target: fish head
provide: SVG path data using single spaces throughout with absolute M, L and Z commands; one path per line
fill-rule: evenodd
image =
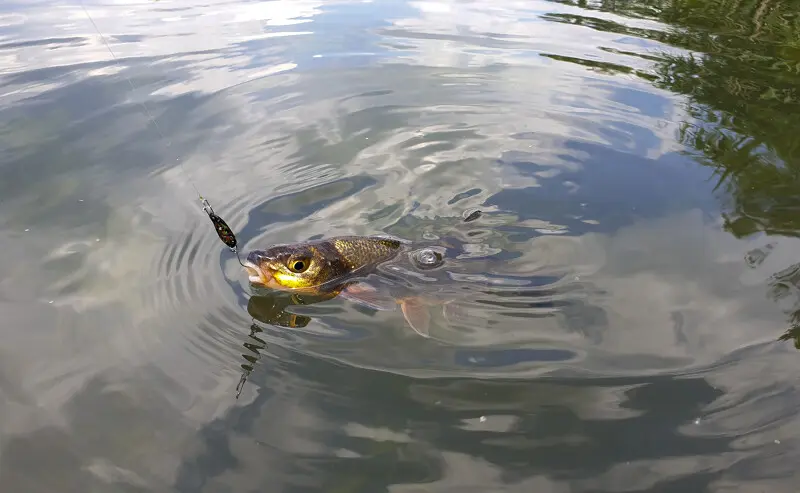
M 305 244 L 295 244 L 293 245 L 276 245 L 264 250 L 253 250 L 247 256 L 243 264 L 249 275 L 250 282 L 270 288 L 284 290 L 302 290 L 312 288 L 323 284 L 331 278 L 330 263 L 324 256 L 320 250 L 311 245 Z

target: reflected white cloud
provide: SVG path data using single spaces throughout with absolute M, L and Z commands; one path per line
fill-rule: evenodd
M 545 493 L 566 493 L 570 491 L 569 485 L 550 479 L 545 475 L 541 475 L 516 481 L 510 484 L 504 478 L 504 471 L 487 460 L 462 453 L 446 451 L 441 454 L 445 470 L 442 478 L 425 484 L 425 491 L 430 491 L 438 493 L 445 493 L 489 491 L 507 493 L 521 493 L 534 491 Z M 391 493 L 416 493 L 422 490 L 419 484 L 397 484 L 391 485 L 386 489 Z
M 207 3 L 194 0 L 180 3 L 178 7 L 156 2 L 132 3 L 126 0 L 97 2 L 85 2 L 86 12 L 81 8 L 81 3 L 73 1 L 29 5 L 24 16 L 13 17 L 19 22 L 10 22 L 0 28 L 13 26 L 14 30 L 5 36 L 19 44 L 11 50 L 0 70 L 0 75 L 9 75 L 45 68 L 78 66 L 100 62 L 110 64 L 113 60 L 107 47 L 92 25 L 93 20 L 110 45 L 121 66 L 130 68 L 132 62 L 126 60 L 141 57 L 152 57 L 157 60 L 148 64 L 157 72 L 162 63 L 176 58 L 188 60 L 194 54 L 195 58 L 181 81 L 161 88 L 155 93 L 176 95 L 192 92 L 214 92 L 265 74 L 265 70 L 273 72 L 290 69 L 295 62 L 275 53 L 264 59 L 264 53 L 243 47 L 244 43 L 288 36 L 307 36 L 313 34 L 313 18 L 321 13 L 322 2 L 306 0 L 281 0 L 254 3 L 236 2 Z M 74 81 L 83 74 L 79 71 L 66 76 Z M 271 59 L 275 67 L 268 68 Z M 334 4 L 349 3 L 343 0 Z
M 71 217 L 108 214 L 88 227 L 53 223 L 26 236 L 2 239 L 0 246 L 14 265 L 0 281 L 7 325 L 18 328 L 0 350 L 0 431 L 14 436 L 48 426 L 69 426 L 65 409 L 100 374 L 110 388 L 127 393 L 131 376 L 154 369 L 131 395 L 149 397 L 142 389 L 151 384 L 165 401 L 164 428 L 183 427 L 175 434 L 187 440 L 198 428 L 231 411 L 246 325 L 205 330 L 212 316 L 239 309 L 227 283 L 241 272 L 231 255 L 219 262 L 219 244 L 199 210 L 184 168 L 162 165 L 178 156 L 193 179 L 236 230 L 270 198 L 353 176 L 371 177 L 374 185 L 310 212 L 308 217 L 285 224 L 251 225 L 249 244 L 338 233 L 374 233 L 410 213 L 423 219 L 452 215 L 507 190 L 537 187 L 565 172 L 580 171 L 588 151 L 565 148 L 565 142 L 591 142 L 652 160 L 676 149 L 673 122 L 685 119 L 680 100 L 630 76 L 604 73 L 538 56 L 549 53 L 649 70 L 651 62 L 599 49 L 606 46 L 635 51 L 623 36 L 542 20 L 540 14 L 586 12 L 551 2 L 411 2 L 418 13 L 393 20 L 361 51 L 382 56 L 376 69 L 369 57 L 335 57 L 341 46 L 329 42 L 314 20 L 343 2 L 281 0 L 254 3 L 182 1 L 169 12 L 162 2 L 119 2 L 90 3 L 88 10 L 121 61 L 122 68 L 108 64 L 111 56 L 76 2 L 34 3 L 23 15 L 0 16 L 0 36 L 7 42 L 51 40 L 0 50 L 0 72 L 6 81 L 39 69 L 66 68 L 60 79 L 8 84 L 1 93 L 7 105 L 24 108 L 28 98 L 53 92 L 91 77 L 108 85 L 120 72 L 173 77 L 109 99 L 113 104 L 146 101 L 155 110 L 185 94 L 194 97 L 166 131 L 174 147 L 155 137 L 134 144 L 152 150 L 162 161 L 155 174 L 146 162 L 138 172 L 113 168 L 123 144 L 146 136 L 147 118 L 113 113 L 87 134 L 57 147 L 55 154 L 87 163 L 62 181 L 58 170 L 38 177 L 40 187 L 6 208 L 1 224 L 18 227 L 27 208 L 57 216 L 78 190 L 91 190 L 94 209 L 80 209 Z M 546 235 L 526 246 L 524 257 L 509 261 L 498 274 L 569 270 L 594 289 L 588 300 L 609 315 L 598 343 L 564 331 L 563 320 L 545 320 L 521 336 L 519 320 L 501 319 L 493 328 L 464 336 L 463 345 L 512 344 L 535 333 L 597 355 L 586 360 L 587 367 L 612 372 L 615 357 L 670 357 L 704 365 L 743 348 L 774 339 L 782 324 L 781 314 L 763 294 L 763 278 L 743 269 L 742 257 L 757 241 L 736 241 L 692 212 L 631 225 L 608 234 Z M 5 155 L 20 158 L 57 139 L 88 115 L 75 109 L 75 118 L 51 104 L 33 120 L 8 120 L 1 124 Z M 285 406 L 277 442 L 295 453 L 325 453 L 324 444 L 290 434 L 298 430 L 328 430 L 324 412 L 300 409 L 299 397 Z M 473 458 L 447 453 L 448 478 L 435 484 L 436 492 L 496 485 L 502 479 L 496 467 Z M 147 481 L 152 463 L 130 465 L 93 459 L 84 464 L 97 477 Z M 593 394 L 595 401 L 568 404 L 583 416 L 621 417 L 617 396 Z M 561 485 L 539 477 L 506 491 L 566 491 Z M 656 23 L 593 11 L 592 16 L 647 29 L 664 29 Z M 791 261 L 794 242 L 783 240 L 763 270 Z M 542 166 L 540 173 L 526 173 L 501 161 L 509 152 Z M 565 233 L 565 225 L 532 218 L 516 225 Z M 320 64 L 307 69 L 292 49 L 305 42 Z M 377 431 L 352 422 L 344 430 L 357 439 Z M 786 359 L 764 365 L 774 375 L 792 368 Z M 157 473 L 171 481 L 179 464 L 167 461 Z M 368 224 L 364 215 L 389 207 L 397 209 Z M 748 377 L 732 372 L 720 378 L 726 386 Z M 429 349 L 409 346 L 401 357 L 415 358 Z M 668 48 L 649 41 L 638 47 L 644 53 Z M 234 451 L 245 457 L 250 444 L 235 439 Z M 454 204 L 454 196 L 475 188 L 480 191 Z M 135 63 L 135 57 L 165 57 L 154 63 Z M 310 191 L 298 199 L 300 206 L 318 197 Z M 161 455 L 183 453 L 161 443 Z M 403 43 L 405 49 L 386 52 L 388 43 Z M 720 417 L 734 431 L 742 422 Z M 263 477 L 240 478 L 255 487 Z M 263 427 L 280 428 L 265 417 Z
M 550 22 L 542 17 L 546 15 L 578 15 L 617 23 L 628 28 L 658 31 L 666 31 L 668 27 L 656 21 L 626 18 L 612 13 L 596 11 L 590 13 L 577 7 L 542 0 L 531 2 L 477 0 L 469 2 L 447 0 L 434 2 L 409 2 L 409 6 L 418 9 L 420 15 L 392 20 L 394 29 L 387 29 L 388 38 L 397 36 L 403 39 L 403 43 L 417 43 L 410 59 L 437 66 L 470 66 L 512 62 L 516 64 L 540 66 L 549 62 L 538 57 L 541 52 L 618 63 L 621 58 L 598 48 L 605 46 L 619 46 L 626 38 L 619 34 L 587 29 L 583 26 Z M 675 48 L 650 40 L 637 39 L 646 51 L 662 51 L 676 52 Z M 651 66 L 646 60 L 635 57 L 626 57 L 626 66 L 647 71 Z M 628 51 L 637 51 L 628 45 Z
M 579 237 L 543 236 L 534 240 L 520 258 L 509 261 L 498 273 L 534 272 L 559 266 L 592 287 L 597 294 L 589 296 L 588 302 L 603 309 L 608 319 L 600 330 L 603 338 L 592 350 L 614 354 L 609 361 L 597 360 L 601 365 L 612 364 L 615 357 L 638 356 L 686 358 L 694 364 L 710 364 L 740 348 L 775 341 L 786 322 L 772 300 L 765 296 L 764 285 L 743 281 L 753 275 L 743 260 L 747 252 L 763 241 L 756 239 L 748 241 L 737 240 L 714 224 L 707 223 L 700 211 L 691 211 L 674 216 L 640 222 L 624 228 L 612 235 L 590 233 Z M 791 239 L 781 239 L 789 244 L 797 242 Z M 782 262 L 792 262 L 787 255 Z

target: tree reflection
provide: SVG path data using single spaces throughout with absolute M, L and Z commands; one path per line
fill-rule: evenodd
M 688 54 L 662 53 L 656 60 L 653 76 L 644 77 L 657 87 L 688 96 L 687 110 L 692 120 L 681 123 L 677 138 L 698 162 L 713 169 L 717 179 L 717 189 L 726 192 L 723 216 L 725 230 L 739 238 L 762 232 L 768 235 L 800 236 L 800 140 L 796 137 L 800 122 L 800 5 L 797 0 L 604 0 L 594 4 L 567 1 L 559 2 L 631 17 L 655 19 L 671 26 L 666 32 L 630 28 L 612 21 L 584 18 L 579 23 L 598 30 L 626 33 L 655 40 L 687 50 Z M 769 295 L 778 302 L 786 296 L 786 285 L 797 286 L 794 276 L 787 277 L 786 271 L 797 272 L 797 265 L 773 276 Z M 793 339 L 800 349 L 800 303 L 796 303 L 789 320 L 791 327 L 780 339 Z
M 657 86 L 688 95 L 690 115 L 699 123 L 684 122 L 679 133 L 680 142 L 693 150 L 698 161 L 713 168 L 718 178 L 717 187 L 725 190 L 731 199 L 723 216 L 725 229 L 739 238 L 760 232 L 770 235 L 798 236 L 800 229 L 800 140 L 796 137 L 800 122 L 797 89 L 800 85 L 800 22 L 798 2 L 722 0 L 713 2 L 675 1 L 662 13 L 665 20 L 688 27 L 702 34 L 691 37 L 684 47 L 702 52 L 701 56 L 665 56 L 664 63 L 659 64 Z M 777 303 L 795 291 L 800 281 L 800 263 L 775 274 L 770 281 L 769 294 Z M 790 327 L 779 340 L 793 340 L 796 348 L 800 348 L 800 304 L 796 299 L 789 316 Z

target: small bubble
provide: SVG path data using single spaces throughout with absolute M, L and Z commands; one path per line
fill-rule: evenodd
M 479 419 L 479 420 L 481 423 L 486 422 L 487 418 L 485 416 L 481 416 Z
M 52 304 L 55 302 L 53 300 L 49 300 L 48 303 L 48 304 Z
M 84 202 L 84 199 L 80 199 L 77 201 L 81 202 Z
M 424 269 L 437 267 L 442 265 L 444 259 L 441 253 L 435 251 L 429 248 L 425 248 L 412 253 L 412 258 L 416 266 Z
M 28 228 L 27 228 L 23 231 L 28 232 L 31 230 Z
M 100 238 L 96 238 L 96 242 L 100 242 Z
M 437 258 L 436 253 L 430 250 L 424 250 L 420 252 L 419 259 L 421 263 L 428 264 L 432 264 L 436 262 Z
M 694 422 L 695 425 L 699 425 L 701 421 L 701 419 L 700 418 L 696 418 Z

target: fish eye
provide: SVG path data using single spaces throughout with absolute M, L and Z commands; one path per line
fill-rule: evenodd
M 288 264 L 289 269 L 297 273 L 301 273 L 305 271 L 309 266 L 309 262 L 304 259 L 291 259 Z

